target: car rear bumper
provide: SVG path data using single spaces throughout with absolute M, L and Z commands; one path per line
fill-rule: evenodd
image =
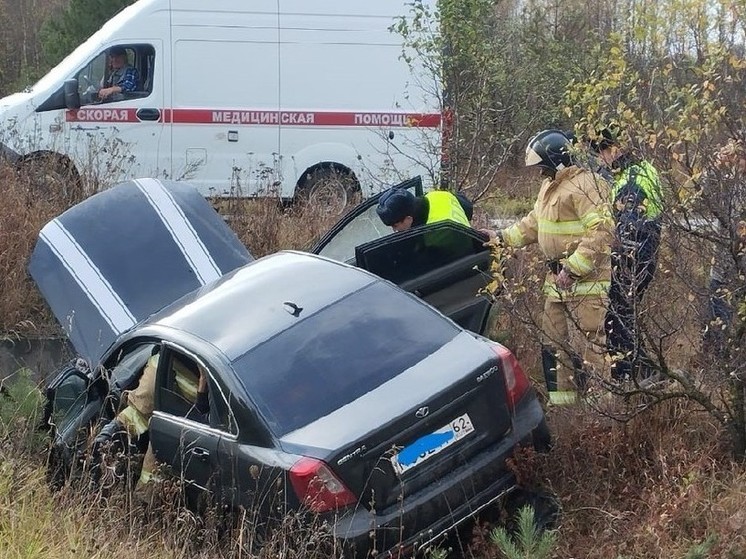
M 522 403 L 513 419 L 513 429 L 506 437 L 448 475 L 415 494 L 407 495 L 396 505 L 384 511 L 372 511 L 360 505 L 334 520 L 334 532 L 336 537 L 344 540 L 345 546 L 355 550 L 362 557 L 374 549 L 378 557 L 396 557 L 413 553 L 429 544 L 499 500 L 516 488 L 514 476 L 507 470 L 506 463 L 516 447 L 522 444 L 532 444 L 540 450 L 545 450 L 548 443 L 548 431 L 541 407 L 533 395 Z

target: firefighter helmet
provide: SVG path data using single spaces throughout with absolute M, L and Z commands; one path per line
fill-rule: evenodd
M 554 175 L 558 171 L 570 166 L 574 164 L 571 142 L 562 130 L 549 129 L 540 132 L 529 140 L 526 150 L 526 157 L 525 162 L 526 166 L 538 166 Z

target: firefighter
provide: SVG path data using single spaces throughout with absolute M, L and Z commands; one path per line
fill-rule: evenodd
M 108 423 L 103 427 L 93 442 L 93 453 L 97 460 L 104 446 L 123 436 L 136 439 L 146 434 L 149 429 L 149 422 L 153 412 L 156 386 L 156 375 L 160 354 L 156 348 L 144 367 L 137 386 L 132 390 L 124 392 L 126 406 Z M 209 412 L 209 403 L 206 372 L 197 364 L 197 373 L 174 356 L 171 363 L 177 392 L 188 401 L 193 403 L 197 413 L 204 418 Z M 152 447 L 149 443 L 145 454 L 137 487 L 141 487 L 152 480 L 156 462 Z
M 530 139 L 526 151 L 525 166 L 540 168 L 545 178 L 532 211 L 516 224 L 501 231 L 483 231 L 492 240 L 513 247 L 521 247 L 538 242 L 548 268 L 543 288 L 545 303 L 542 324 L 542 365 L 551 404 L 559 405 L 575 403 L 578 391 L 584 388 L 585 377 L 590 367 L 599 374 L 603 371 L 605 340 L 603 327 L 610 276 L 609 248 L 613 237 L 613 223 L 608 202 L 609 186 L 605 180 L 591 171 L 576 165 L 567 136 L 560 130 L 544 130 Z M 570 355 L 572 366 L 558 367 L 558 351 L 564 347 Z M 571 345 L 571 334 L 578 330 L 583 340 Z
M 654 276 L 661 235 L 662 196 L 658 173 L 652 164 L 621 148 L 615 130 L 608 128 L 602 131 L 592 145 L 611 175 L 611 193 L 612 209 L 616 224 L 611 257 L 612 271 L 608 312 L 605 320 L 608 352 L 611 358 L 611 375 L 614 380 L 621 381 L 637 378 L 649 378 L 654 372 L 654 365 L 645 351 L 643 341 L 637 326 L 642 298 Z

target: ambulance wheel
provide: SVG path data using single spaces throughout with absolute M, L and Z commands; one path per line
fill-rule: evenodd
M 296 196 L 297 201 L 306 206 L 326 213 L 338 215 L 350 206 L 355 205 L 361 200 L 360 187 L 358 181 L 349 170 L 331 166 L 316 169 L 306 174 L 301 183 Z
M 44 199 L 49 202 L 66 208 L 82 200 L 83 194 L 81 179 L 73 165 L 65 159 L 50 153 L 33 155 L 22 162 L 19 171 L 19 177 L 25 184 L 30 200 Z

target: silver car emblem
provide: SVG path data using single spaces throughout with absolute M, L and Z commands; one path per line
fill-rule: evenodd
M 418 409 L 415 414 L 417 418 L 421 419 L 426 417 L 429 413 L 429 407 L 427 406 L 423 406 Z

